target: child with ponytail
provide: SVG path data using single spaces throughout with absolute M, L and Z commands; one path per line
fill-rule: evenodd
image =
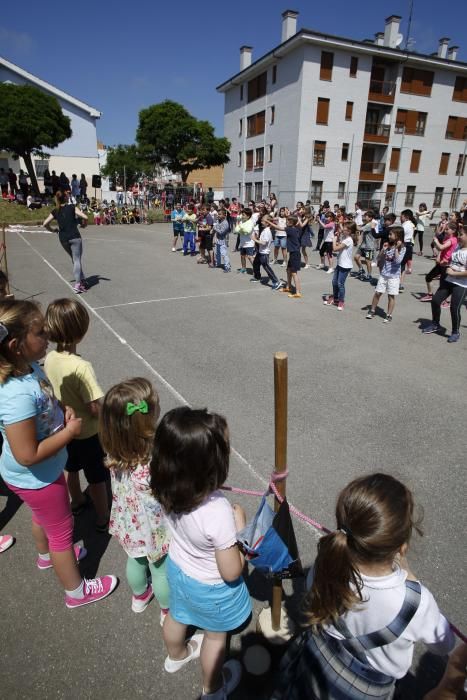
M 313 570 L 311 588 L 305 599 L 305 610 L 308 620 L 308 628 L 293 641 L 281 664 L 280 686 L 273 695 L 273 700 L 327 699 L 332 700 L 363 700 L 370 697 L 391 698 L 396 680 L 404 677 L 411 665 L 415 641 L 424 641 L 434 653 L 446 654 L 454 647 L 454 637 L 447 620 L 441 613 L 432 595 L 412 574 L 404 559 L 413 530 L 421 532 L 414 518 L 413 496 L 407 487 L 391 476 L 377 473 L 351 481 L 339 495 L 336 510 L 336 529 L 322 538 L 318 545 L 318 553 Z

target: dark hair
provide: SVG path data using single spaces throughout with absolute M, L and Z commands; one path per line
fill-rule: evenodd
M 57 344 L 57 351 L 62 351 L 68 346 L 78 342 L 84 337 L 88 329 L 90 320 L 88 312 L 84 305 L 79 302 L 75 299 L 63 298 L 50 303 L 46 311 L 45 318 L 45 324 L 50 339 Z
M 358 229 L 356 224 L 352 222 L 346 222 L 343 227 L 345 231 L 346 230 L 347 230 L 352 239 L 354 245 L 357 245 L 359 237 L 359 234 Z
M 372 209 L 368 209 L 365 213 L 365 215 L 371 217 L 369 218 L 373 218 L 375 217 L 375 213 Z
M 55 202 L 57 207 L 59 207 L 64 204 L 68 203 L 68 199 L 64 191 L 58 189 L 55 195 Z
M 252 210 L 250 208 L 246 207 L 244 209 L 243 207 L 242 213 L 246 215 L 249 218 L 251 218 L 252 214 Z
M 396 238 L 396 242 L 398 240 L 402 242 L 404 242 L 404 229 L 400 226 L 392 226 L 390 230 L 392 232 L 393 232 Z
M 290 215 L 286 217 L 286 222 L 292 222 L 292 226 L 296 226 L 296 225 L 298 221 L 297 217 L 292 215 Z
M 458 224 L 455 222 L 451 221 L 446 225 L 446 229 L 453 230 L 457 237 L 459 230 Z
M 314 567 L 314 577 L 312 587 L 305 600 L 307 615 L 310 623 L 316 625 L 331 623 L 363 600 L 361 591 L 363 585 L 358 568 L 360 564 L 392 562 L 402 546 L 409 542 L 413 529 L 422 534 L 414 518 L 414 503 L 411 491 L 402 483 L 390 475 L 376 473 L 355 480 L 348 484 L 339 495 L 336 507 L 337 529 L 321 538 L 318 544 L 318 553 Z
M 150 485 L 154 495 L 167 513 L 184 513 L 192 511 L 202 503 L 208 495 L 222 486 L 228 476 L 230 448 L 226 418 L 205 409 L 192 409 L 188 407 L 180 407 L 167 412 L 162 419 L 156 431 L 153 454 L 150 466 L 151 476 Z
M 411 221 L 415 226 L 416 223 L 412 210 L 408 209 L 406 209 L 401 211 L 401 216 L 403 216 L 407 219 Z
M 396 215 L 393 213 L 389 213 L 384 216 L 384 221 L 388 221 L 389 220 L 393 222 L 396 220 Z

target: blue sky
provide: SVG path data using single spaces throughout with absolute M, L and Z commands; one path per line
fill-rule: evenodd
M 195 3 L 184 0 L 163 3 L 141 0 L 133 5 L 120 2 L 82 0 L 71 6 L 53 0 L 45 5 L 28 0 L 25 12 L 4 12 L 0 22 L 0 55 L 102 111 L 103 116 L 98 125 L 98 137 L 107 145 L 134 142 L 139 109 L 168 98 L 183 103 L 196 117 L 211 120 L 220 136 L 223 131 L 223 98 L 214 88 L 239 70 L 239 46 L 248 44 L 254 47 L 253 61 L 280 42 L 282 10 L 289 9 L 299 10 L 298 26 L 357 39 L 373 38 L 375 32 L 384 30 L 384 18 L 392 14 L 402 15 L 401 31 L 406 36 L 409 0 L 371 0 L 318 2 L 302 1 L 286 4 L 285 0 L 237 0 L 232 3 Z M 449 36 L 452 44 L 460 45 L 459 60 L 467 61 L 467 43 L 464 30 L 467 11 L 465 0 L 452 0 L 446 5 L 438 0 L 415 0 L 411 35 L 414 41 L 413 50 L 423 53 L 436 52 L 440 36 Z

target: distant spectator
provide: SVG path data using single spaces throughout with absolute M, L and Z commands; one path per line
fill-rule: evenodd
M 55 195 L 60 188 L 60 178 L 56 175 L 56 171 L 52 170 L 51 180 L 52 190 L 53 195 Z
M 77 178 L 77 174 L 73 174 L 72 177 L 70 185 L 71 185 L 71 193 L 75 200 L 80 196 L 80 184 Z
M 86 200 L 87 196 L 87 188 L 88 184 L 85 177 L 84 173 L 82 173 L 80 178 L 79 185 L 80 192 L 79 192 L 81 200 Z
M 64 172 L 63 171 L 60 173 L 59 180 L 60 188 L 63 190 L 70 185 L 70 182 L 68 178 Z
M 20 168 L 18 180 L 19 182 L 19 187 L 21 191 L 23 198 L 24 203 L 26 203 L 26 200 L 28 195 L 29 189 L 28 180 L 29 176 L 21 169 Z
M 46 168 L 44 172 L 43 177 L 44 189 L 45 193 L 51 193 L 52 191 L 52 178 L 49 170 Z
M 5 171 L 4 168 L 0 168 L 0 177 L 1 197 L 6 198 L 8 194 L 8 185 L 9 181 L 8 179 L 8 175 Z
M 26 199 L 26 205 L 29 210 L 31 210 L 40 209 L 42 206 L 41 202 L 38 202 L 34 200 L 33 195 L 29 194 Z
M 15 196 L 18 190 L 17 179 L 16 173 L 13 172 L 12 168 L 9 168 L 8 174 L 8 178 L 10 189 L 10 191 L 11 195 Z
M 207 204 L 211 205 L 214 201 L 214 193 L 212 187 L 209 187 L 205 197 L 206 204 Z

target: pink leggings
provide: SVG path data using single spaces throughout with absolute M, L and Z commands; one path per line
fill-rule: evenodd
M 73 520 L 70 507 L 68 491 L 63 473 L 55 482 L 39 489 L 25 489 L 9 484 L 7 485 L 31 510 L 33 522 L 41 527 L 44 531 L 49 543 L 49 551 L 60 552 L 71 549 L 73 542 Z

